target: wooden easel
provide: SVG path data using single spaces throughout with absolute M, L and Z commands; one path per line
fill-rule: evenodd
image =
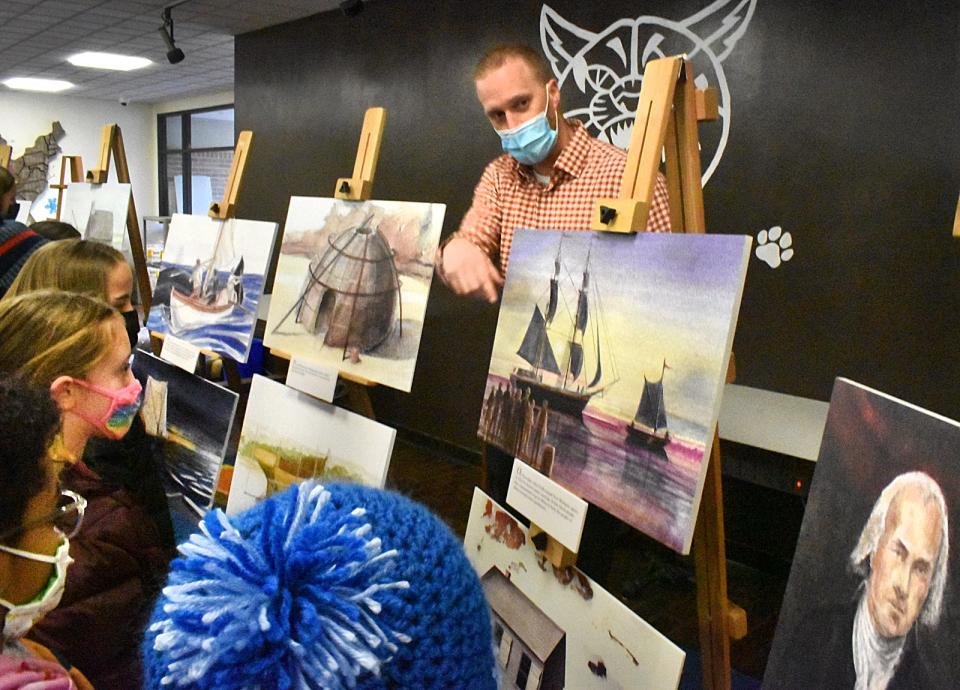
M 958 203 L 955 215 L 953 227 L 953 237 L 960 237 L 960 199 L 958 199 Z
M 386 109 L 381 107 L 367 108 L 365 113 L 352 176 L 348 178 L 338 178 L 334 193 L 334 198 L 353 201 L 366 201 L 372 197 L 373 186 L 386 120 Z M 348 407 L 369 419 L 376 419 L 369 393 L 369 389 L 376 385 L 374 381 L 342 371 L 338 375 L 344 382 Z M 272 354 L 283 359 L 291 359 L 290 354 L 276 350 L 271 350 Z
M 5 169 L 9 167 L 12 157 L 12 146 L 5 144 L 0 144 L 0 167 Z
M 253 133 L 249 130 L 244 130 L 239 133 L 223 196 L 220 202 L 212 202 L 208 211 L 209 217 L 223 221 L 235 218 L 236 206 L 247 158 L 252 142 Z M 242 385 L 238 364 L 235 360 L 221 356 L 228 388 L 239 393 Z
M 85 178 L 87 182 L 94 184 L 104 184 L 108 179 L 111 152 L 116 164 L 117 181 L 121 183 L 130 183 L 130 175 L 121 130 L 117 124 L 107 124 L 102 129 L 102 135 L 98 166 L 87 171 Z M 133 194 L 131 193 L 126 222 L 140 300 L 143 310 L 143 317 L 146 322 L 152 302 L 152 292 L 147 270 L 145 253 L 137 216 Z M 64 172 L 61 166 L 61 180 L 60 185 L 64 185 Z M 62 188 L 57 194 L 62 197 Z
M 63 192 L 67 187 L 66 179 L 68 169 L 70 173 L 70 181 L 74 183 L 84 182 L 82 161 L 80 156 L 63 156 L 61 159 L 61 165 L 59 179 L 59 183 L 50 185 L 50 188 L 57 190 L 57 206 L 55 215 L 55 219 L 59 222 L 61 215 Z
M 705 224 L 697 125 L 699 119 L 717 119 L 717 100 L 715 91 L 695 91 L 692 62 L 680 56 L 650 60 L 646 66 L 621 191 L 621 199 L 598 199 L 594 209 L 592 229 L 622 232 L 637 232 L 645 229 L 661 157 L 661 149 L 665 151 L 672 231 L 704 234 Z M 745 611 L 727 600 L 727 590 L 719 438 L 715 431 L 694 537 L 698 609 L 704 688 L 718 690 L 730 688 L 730 638 L 739 639 L 747 634 Z M 727 380 L 733 377 L 733 358 Z
M 252 142 L 253 133 L 249 130 L 244 130 L 239 133 L 230 169 L 221 200 L 212 202 L 208 211 L 208 216 L 216 220 L 225 221 L 235 218 L 237 201 L 247 158 Z M 238 365 L 236 361 L 209 350 L 201 349 L 201 353 L 207 357 L 220 357 L 223 365 L 228 388 L 239 393 L 242 385 Z M 154 345 L 155 352 L 159 353 L 158 342 L 163 339 L 163 335 L 152 331 L 151 335 L 155 338 Z
M 235 218 L 237 200 L 245 168 L 246 161 L 252 141 L 252 131 L 246 130 L 240 132 L 226 183 L 222 200 L 218 202 L 212 202 L 207 213 L 211 218 L 225 220 Z

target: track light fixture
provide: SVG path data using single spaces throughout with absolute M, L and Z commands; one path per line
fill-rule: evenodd
M 171 11 L 173 7 L 165 7 L 162 13 L 163 24 L 158 30 L 162 37 L 167 47 L 166 57 L 171 64 L 176 64 L 184 60 L 185 56 L 184 52 L 175 45 L 173 34 L 174 30 L 172 15 Z

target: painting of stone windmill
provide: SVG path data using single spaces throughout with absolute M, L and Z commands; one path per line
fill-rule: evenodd
M 405 391 L 411 388 L 445 207 L 441 204 L 382 201 L 351 202 L 327 198 L 291 197 L 264 340 L 265 346 Z

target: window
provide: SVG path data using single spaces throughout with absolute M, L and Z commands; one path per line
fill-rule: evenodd
M 159 207 L 161 216 L 182 213 L 206 214 L 211 202 L 222 199 L 232 160 L 235 141 L 233 105 L 227 105 L 158 115 L 159 187 Z
M 531 658 L 524 652 L 521 657 L 515 681 L 518 689 L 526 690 L 527 682 L 531 667 Z
M 503 634 L 504 630 L 502 626 L 499 622 L 494 622 L 494 637 L 495 647 L 499 648 Z

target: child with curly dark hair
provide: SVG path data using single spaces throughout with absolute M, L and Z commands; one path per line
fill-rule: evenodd
M 0 606 L 4 611 L 0 639 L 0 687 L 17 687 L 38 683 L 38 687 L 67 689 L 90 687 L 85 678 L 77 670 L 66 671 L 44 647 L 20 641 L 32 625 L 59 603 L 70 562 L 69 540 L 82 518 L 84 499 L 78 495 L 59 491 L 55 472 L 51 470 L 49 452 L 60 425 L 60 412 L 47 390 L 30 385 L 18 379 L 0 378 Z

